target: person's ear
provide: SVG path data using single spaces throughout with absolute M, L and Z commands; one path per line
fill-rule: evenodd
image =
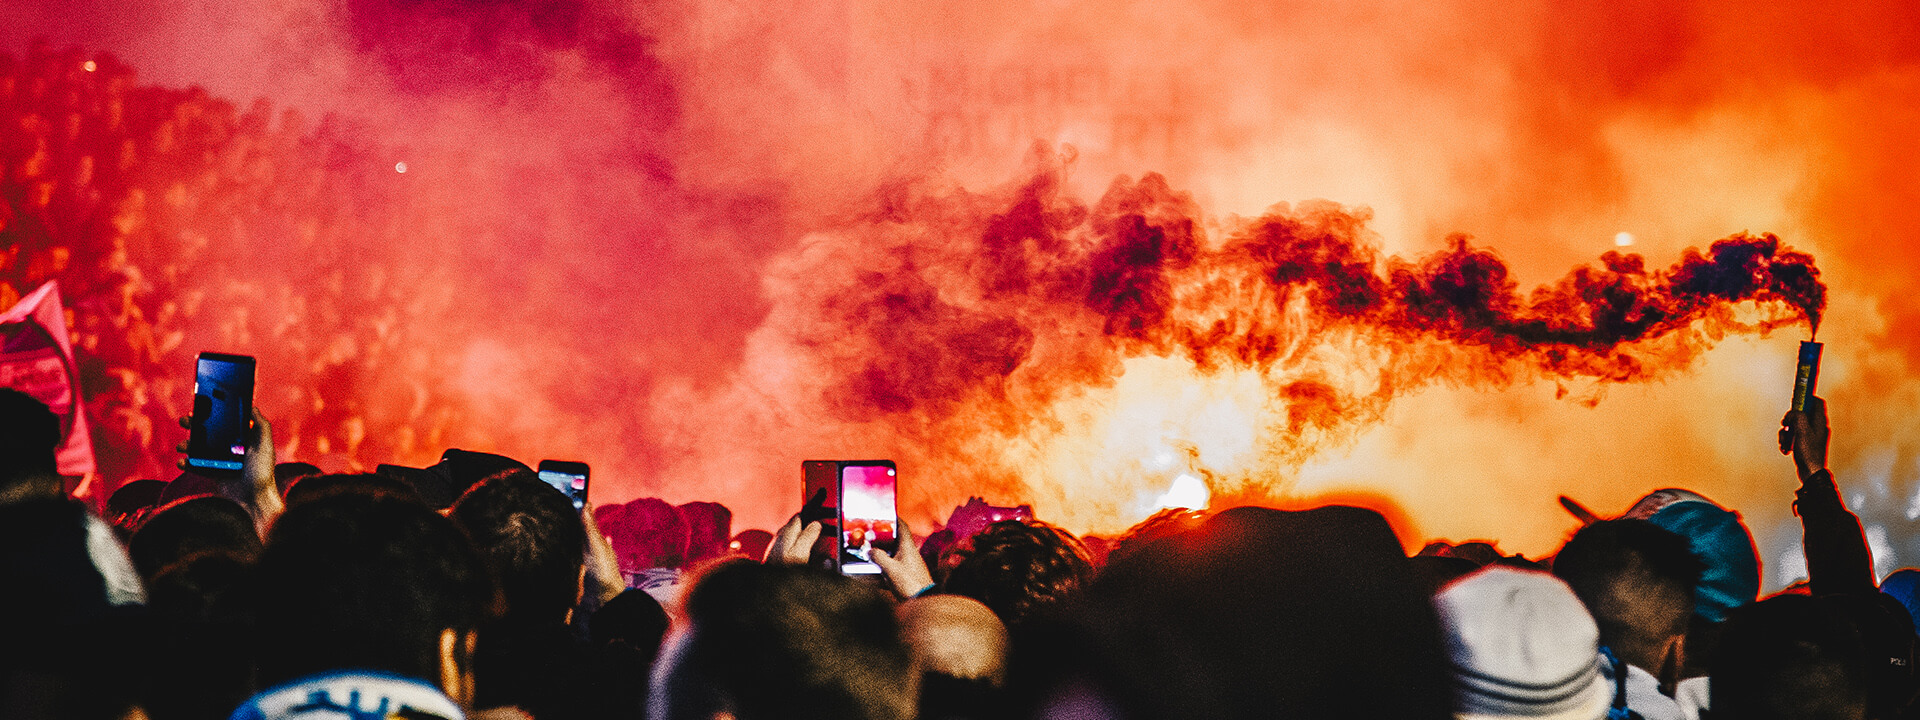
M 1682 679 L 1681 675 L 1686 663 L 1686 637 L 1683 633 L 1669 640 L 1664 653 L 1665 657 L 1657 679 L 1662 692 L 1671 694 Z
M 446 695 L 464 708 L 472 709 L 475 693 L 474 673 L 472 669 L 474 656 L 477 645 L 477 632 L 470 630 L 462 632 L 446 627 L 439 637 L 440 683 Z

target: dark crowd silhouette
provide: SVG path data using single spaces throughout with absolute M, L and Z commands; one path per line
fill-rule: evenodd
M 140 87 L 113 57 L 34 49 L 22 61 L 0 54 L 1 188 L 0 307 L 49 279 L 66 290 L 86 411 L 97 421 L 101 476 L 130 481 L 93 507 L 73 497 L 54 460 L 62 423 L 42 402 L 0 388 L 0 718 L 183 719 L 535 718 L 966 720 L 990 718 L 1555 718 L 1576 719 L 1915 718 L 1918 570 L 1876 578 L 1866 536 L 1825 463 L 1830 434 L 1823 400 L 1784 417 L 1780 442 L 1801 485 L 1789 504 L 1803 521 L 1808 581 L 1762 599 L 1755 542 L 1737 510 L 1685 489 L 1657 488 L 1618 515 L 1590 517 L 1547 559 L 1502 554 L 1496 542 L 1432 543 L 1412 557 L 1381 513 L 1361 507 L 1166 509 L 1117 537 L 1077 537 L 1014 498 L 971 498 L 937 528 L 900 528 L 898 551 L 873 550 L 881 575 L 853 579 L 819 567 L 826 528 L 803 508 L 777 530 L 736 529 L 725 504 L 645 499 L 582 509 L 516 458 L 447 448 L 451 401 L 380 373 L 413 351 L 397 315 L 419 307 L 410 284 L 353 263 L 352 206 L 312 201 L 345 180 L 329 137 L 348 132 L 259 106 L 243 112 L 202 92 Z M 288 417 L 255 416 L 240 471 L 178 474 L 173 469 L 186 380 L 172 372 L 202 346 L 263 346 L 261 389 Z M 245 272 L 185 272 L 246 262 L 256 229 L 232 226 L 239 208 L 267 208 L 288 241 L 269 251 L 310 259 L 300 298 L 267 299 L 287 317 L 263 322 L 221 298 L 275 293 Z M 364 392 L 398 388 L 416 398 L 406 413 L 388 417 L 359 404 Z
M 871 551 L 882 574 L 855 579 L 821 567 L 839 553 L 810 505 L 776 531 L 733 531 L 729 508 L 711 501 L 672 505 L 654 497 L 584 510 L 523 463 L 500 455 L 449 449 L 435 466 L 328 475 L 308 463 L 277 462 L 272 423 L 257 411 L 242 470 L 123 486 L 100 516 L 69 495 L 55 459 L 61 421 L 43 404 L 18 390 L 0 392 L 0 718 L 649 718 L 663 720 L 727 718 L 1500 718 L 1903 718 L 1919 716 L 1914 666 L 1920 571 L 1902 570 L 1876 582 L 1867 538 L 1824 463 L 1830 435 L 1822 399 L 1784 417 L 1781 438 L 1801 485 L 1789 502 L 1803 521 L 1808 580 L 1762 600 L 1754 540 L 1736 512 L 1686 489 L 1658 489 L 1614 517 L 1591 517 L 1548 559 L 1503 555 L 1494 542 L 1432 543 L 1411 557 L 1381 513 L 1360 507 L 1165 509 L 1116 538 L 1080 537 L 1036 517 L 1032 506 L 998 507 L 974 497 L 931 533 L 903 527 L 896 552 Z

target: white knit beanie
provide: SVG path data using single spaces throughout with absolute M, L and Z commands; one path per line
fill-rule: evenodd
M 1493 565 L 1452 582 L 1433 599 L 1446 634 L 1455 683 L 1457 713 L 1462 717 L 1514 717 L 1592 720 L 1604 717 L 1611 698 L 1610 687 L 1600 672 L 1597 625 L 1566 583 L 1546 573 Z

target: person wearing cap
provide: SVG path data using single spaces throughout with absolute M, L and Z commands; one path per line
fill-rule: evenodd
M 1592 614 L 1612 659 L 1602 666 L 1610 681 L 1619 669 L 1627 672 L 1627 707 L 1646 720 L 1680 720 L 1684 713 L 1675 701 L 1661 690 L 1674 687 L 1686 651 L 1685 638 L 1694 606 L 1693 593 L 1704 565 L 1692 552 L 1687 539 L 1643 520 L 1599 520 L 1580 529 L 1555 555 L 1552 572 L 1567 583 Z
M 1549 718 L 1555 720 L 1598 720 L 1605 717 L 1616 693 L 1602 674 L 1598 627 L 1575 593 L 1562 581 L 1544 572 L 1492 565 L 1451 583 L 1433 599 L 1446 639 L 1455 687 L 1455 715 L 1462 720 L 1489 718 Z

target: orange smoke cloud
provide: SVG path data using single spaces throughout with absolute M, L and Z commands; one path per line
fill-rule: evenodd
M 901 449 L 944 482 L 1023 498 L 1061 487 L 1059 503 L 1040 509 L 1084 527 L 1114 533 L 1142 517 L 1139 507 L 1089 507 L 1084 497 L 1149 496 L 1183 472 L 1209 477 L 1219 492 L 1246 495 L 1248 484 L 1282 489 L 1306 463 L 1380 420 L 1397 397 L 1437 384 L 1490 389 L 1537 381 L 1646 382 L 1679 372 L 1730 331 L 1763 332 L 1816 317 L 1826 298 L 1811 259 L 1768 236 L 1735 235 L 1662 270 L 1649 270 L 1641 256 L 1610 252 L 1555 283 L 1521 294 L 1501 258 L 1458 237 L 1445 249 L 1414 260 L 1382 255 L 1363 212 L 1321 202 L 1212 227 L 1192 199 L 1156 176 L 1116 182 L 1090 207 L 1061 192 L 1058 167 L 1044 167 L 1037 176 L 1002 193 L 893 194 L 794 272 L 810 281 L 782 301 L 797 304 L 789 351 L 813 355 L 824 372 L 822 408 L 845 422 L 874 422 L 908 439 Z M 1215 420 L 1246 440 L 1233 452 L 1209 448 L 1224 430 L 1199 417 L 1153 418 L 1158 398 L 1236 380 L 1252 382 L 1237 400 L 1249 407 Z M 1110 395 L 1092 418 L 1060 413 L 1089 394 Z M 1116 444 L 1089 429 L 1125 426 L 1154 419 Z M 949 498 L 915 492 L 931 511 Z M 1184 463 L 1163 457 L 1184 448 Z
M 1674 294 L 1696 247 L 1711 268 L 1735 258 L 1702 243 L 1727 237 L 1767 269 L 1800 267 L 1783 245 L 1819 258 L 1830 301 L 1820 327 L 1829 348 L 1821 386 L 1836 414 L 1835 466 L 1891 561 L 1920 556 L 1920 426 L 1905 409 L 1920 401 L 1920 298 L 1919 204 L 1920 12 L 1896 0 L 1738 4 L 1728 1 L 1516 4 L 1195 1 L 1139 6 L 1052 0 L 959 3 L 773 2 L 742 9 L 704 1 L 201 3 L 185 14 L 83 0 L 0 6 L 0 44 L 18 53 L 34 35 L 117 52 L 153 82 L 350 118 L 328 126 L 338 197 L 354 200 L 334 256 L 275 251 L 252 266 L 264 287 L 217 294 L 222 319 L 193 315 L 179 353 L 244 330 L 262 355 L 278 319 L 354 316 L 359 306 L 329 299 L 339 283 L 397 308 L 347 345 L 293 352 L 283 385 L 335 371 L 323 415 L 361 398 L 368 448 L 458 445 L 594 462 L 597 500 L 652 494 L 732 503 L 743 525 L 771 527 L 794 498 L 801 457 L 901 457 L 909 519 L 926 523 L 971 493 L 1035 499 L 1039 513 L 1090 530 L 1123 525 L 1182 473 L 1277 502 L 1334 492 L 1391 498 L 1405 507 L 1409 533 L 1503 539 L 1510 550 L 1548 553 L 1572 526 L 1552 500 L 1565 491 L 1604 511 L 1660 486 L 1688 485 L 1746 513 L 1771 564 L 1791 554 L 1790 476 L 1770 441 L 1791 384 L 1793 332 L 1767 333 L 1801 317 L 1775 288 L 1738 298 Z M 175 215 L 158 185 L 142 200 L 167 230 L 255 248 L 305 227 Z M 1277 282 L 1286 252 L 1309 248 L 1362 283 Z M 357 376 L 328 359 L 370 346 L 383 361 Z M 1072 159 L 1040 170 L 1018 164 L 1036 140 Z M 1646 264 L 1600 259 L 1624 231 Z M 160 288 L 134 291 L 149 318 L 170 298 Z

